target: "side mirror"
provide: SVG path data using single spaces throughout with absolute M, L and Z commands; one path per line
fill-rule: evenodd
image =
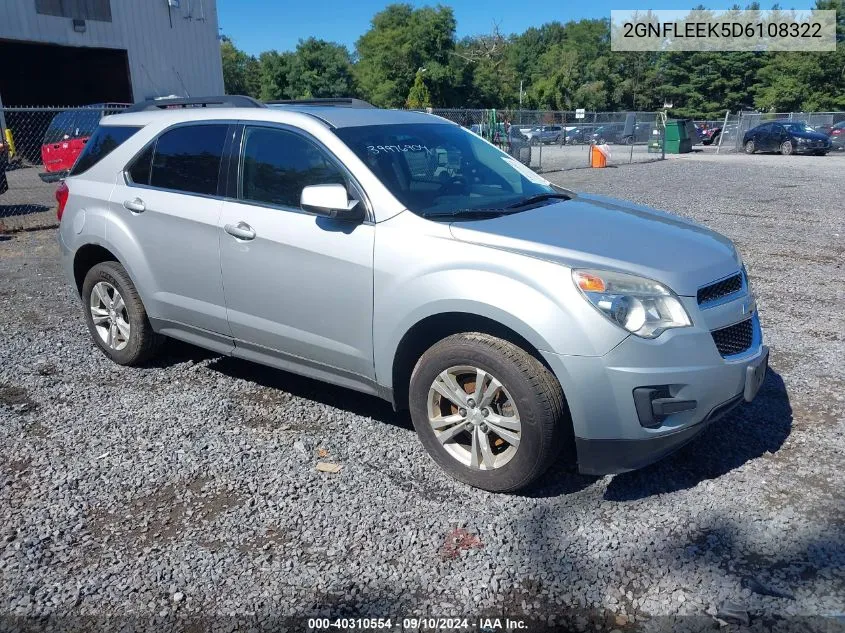
M 346 187 L 340 184 L 307 185 L 301 192 L 300 206 L 304 211 L 333 219 L 348 221 L 362 221 L 364 217 L 364 211 L 358 200 L 349 200 Z

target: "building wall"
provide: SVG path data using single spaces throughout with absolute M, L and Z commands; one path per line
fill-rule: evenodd
M 127 49 L 134 100 L 166 95 L 197 96 L 224 94 L 221 58 L 219 48 L 216 0 L 181 0 L 179 8 L 168 9 L 167 0 L 111 0 L 112 22 L 87 20 L 85 33 L 75 32 L 71 18 L 37 14 L 34 0 L 0 0 L 0 39 L 19 40 L 63 45 Z M 3 60 L 4 64 L 14 61 Z

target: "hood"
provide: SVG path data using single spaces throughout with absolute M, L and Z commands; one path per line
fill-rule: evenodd
M 450 227 L 453 236 L 458 240 L 507 250 L 562 263 L 567 266 L 602 268 L 637 274 L 664 283 L 679 295 L 695 296 L 698 288 L 738 271 L 741 263 L 732 242 L 724 236 L 683 218 L 652 209 L 600 196 L 579 195 L 569 200 L 564 200 L 518 213 L 484 220 L 454 222 Z
M 790 136 L 797 138 L 804 138 L 810 140 L 825 141 L 829 140 L 827 136 L 821 133 L 813 131 L 799 132 L 790 131 Z

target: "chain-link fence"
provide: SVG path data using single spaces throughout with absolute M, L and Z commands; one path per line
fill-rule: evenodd
M 721 128 L 720 132 L 721 138 L 714 142 L 720 153 L 743 151 L 746 138 L 746 133 L 763 124 L 776 121 L 783 122 L 802 123 L 807 131 L 817 132 L 829 138 L 832 143 L 828 155 L 845 157 L 845 112 L 784 112 L 780 113 L 740 112 L 735 114 L 728 113 L 726 117 L 720 124 Z
M 614 165 L 663 159 L 663 143 L 664 133 L 659 114 L 655 112 L 599 112 L 487 109 L 430 109 L 429 112 L 455 122 L 491 141 L 539 173 L 589 167 L 592 144 L 608 145 L 609 157 L 606 164 Z
M 42 224 L 52 213 L 55 206 L 54 196 L 57 182 L 66 174 L 82 150 L 103 116 L 119 112 L 127 106 L 115 104 L 102 104 L 97 106 L 64 108 L 60 107 L 20 107 L 0 108 L 0 221 L 7 227 L 26 228 Z

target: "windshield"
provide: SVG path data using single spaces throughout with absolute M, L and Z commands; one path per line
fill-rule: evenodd
M 805 124 L 806 123 L 800 122 L 792 122 L 790 123 L 785 123 L 783 124 L 786 129 L 791 132 L 796 132 L 800 133 L 814 131 Z
M 550 183 L 514 159 L 480 138 L 456 125 L 423 123 L 349 127 L 337 129 L 335 133 L 365 162 L 392 194 L 410 210 L 422 216 L 434 216 L 463 210 L 502 209 L 533 196 L 559 193 Z

